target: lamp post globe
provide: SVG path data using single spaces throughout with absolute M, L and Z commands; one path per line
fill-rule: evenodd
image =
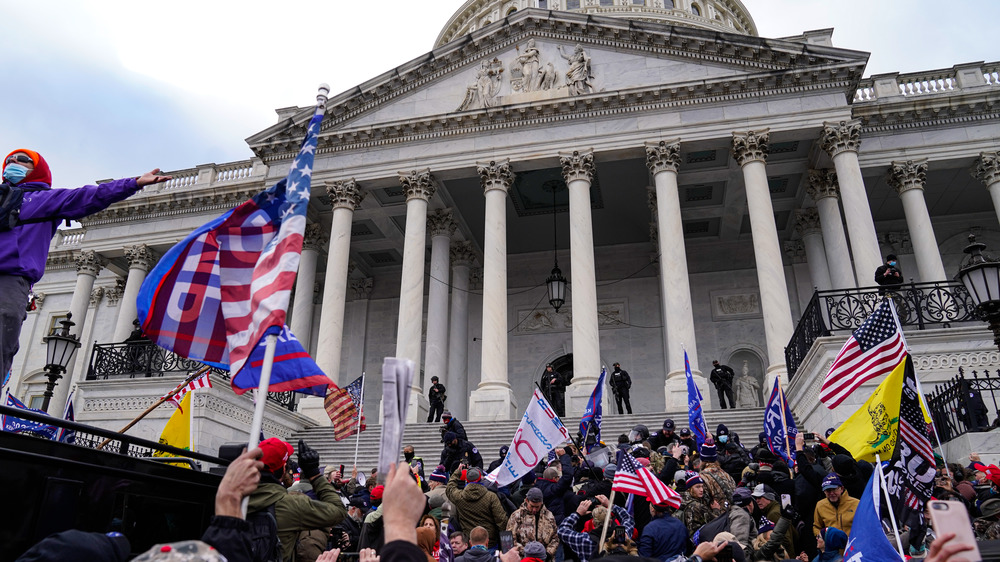
M 75 352 L 81 345 L 78 336 L 69 334 L 70 328 L 76 324 L 71 320 L 72 314 L 67 312 L 66 318 L 58 323 L 62 326 L 54 328 L 50 334 L 42 339 L 46 346 L 47 361 L 44 368 L 48 381 L 44 392 L 42 410 L 47 410 L 57 382 L 65 372 Z
M 986 321 L 994 335 L 994 342 L 1000 350 L 1000 261 L 983 252 L 986 247 L 984 243 L 976 242 L 975 235 L 969 234 L 969 244 L 963 251 L 969 256 L 960 268 L 957 275 L 958 280 L 962 282 L 976 307 L 976 312 L 982 320 Z

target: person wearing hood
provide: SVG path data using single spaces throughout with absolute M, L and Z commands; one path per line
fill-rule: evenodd
M 442 435 L 450 431 L 456 434 L 460 439 L 468 441 L 468 437 L 465 429 L 458 419 L 454 417 L 450 411 L 446 410 L 441 414 L 441 420 L 443 424 Z M 444 438 L 441 442 L 447 442 Z
M 285 471 L 285 466 L 294 450 L 290 444 L 276 438 L 270 438 L 258 444 L 263 453 L 261 460 L 264 465 L 257 489 L 249 496 L 248 513 L 260 512 L 274 505 L 274 514 L 281 543 L 283 560 L 291 560 L 295 549 L 296 539 L 301 531 L 335 526 L 341 523 L 347 514 L 340 496 L 330 483 L 323 477 L 319 469 L 319 453 L 306 445 L 303 440 L 299 440 L 298 462 L 303 474 L 313 487 L 317 501 L 301 494 L 289 494 L 280 480 Z
M 821 538 L 822 550 L 811 562 L 840 562 L 844 560 L 840 551 L 846 547 L 848 540 L 848 535 L 843 531 L 835 527 L 828 527 Z
M 461 530 L 468 532 L 474 548 L 477 543 L 473 534 L 474 528 L 481 527 L 488 533 L 488 545 L 495 546 L 499 544 L 499 531 L 506 529 L 508 517 L 497 495 L 489 491 L 482 482 L 482 475 L 481 468 L 472 467 L 462 464 L 452 473 L 446 488 L 446 494 L 449 500 L 457 509 L 460 514 Z M 463 490 L 459 488 L 463 469 L 467 470 L 465 476 L 466 484 Z
M 499 450 L 499 457 L 491 462 L 486 471 L 487 473 L 491 473 L 502 464 L 506 456 L 509 449 L 509 445 L 502 445 Z
M 847 492 L 836 474 L 830 474 L 823 480 L 822 489 L 826 497 L 817 504 L 814 512 L 813 523 L 814 535 L 818 537 L 822 536 L 823 529 L 831 526 L 840 529 L 849 536 L 856 510 L 859 504 L 859 500 L 853 497 Z
M 140 176 L 116 180 L 96 186 L 90 185 L 72 189 L 52 189 L 52 176 L 47 162 L 39 153 L 26 149 L 17 149 L 7 155 L 3 162 L 0 200 L 7 193 L 24 192 L 19 209 L 12 210 L 10 220 L 0 227 L 0 372 L 7 373 L 19 348 L 19 337 L 22 323 L 25 319 L 30 288 L 43 277 L 50 245 L 60 220 L 80 219 L 104 209 L 135 194 L 145 186 L 166 181 L 173 177 L 160 175 L 160 169 L 155 169 Z
M 731 438 L 730 432 L 727 426 L 723 424 L 718 424 L 716 434 L 718 463 L 732 478 L 735 483 L 741 480 L 743 471 L 751 461 L 748 452 Z

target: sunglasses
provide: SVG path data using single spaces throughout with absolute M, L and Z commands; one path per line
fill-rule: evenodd
M 21 154 L 13 155 L 9 157 L 5 160 L 5 164 L 15 163 L 28 164 L 33 164 L 33 160 L 29 156 Z

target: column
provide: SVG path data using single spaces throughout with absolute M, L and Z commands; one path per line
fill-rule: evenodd
M 821 138 L 822 147 L 833 159 L 837 175 L 854 263 L 856 276 L 860 286 L 871 286 L 875 284 L 873 278 L 874 272 L 882 263 L 874 224 L 857 154 L 860 147 L 860 119 L 835 123 L 824 123 L 824 128 Z
M 983 182 L 986 186 L 993 202 L 994 208 L 1000 221 L 1000 152 L 982 152 L 976 161 L 975 165 L 970 171 L 972 176 Z
M 412 360 L 419 370 L 421 363 L 421 354 L 423 311 L 423 297 L 428 199 L 437 191 L 429 169 L 399 173 L 399 180 L 406 195 L 406 216 L 403 261 L 401 273 L 400 296 L 396 345 L 396 357 Z M 414 376 L 407 422 L 426 421 L 429 404 L 422 391 L 419 373 Z
M 140 288 L 148 272 L 152 267 L 156 258 L 151 248 L 143 243 L 126 247 L 124 252 L 129 265 L 126 283 L 121 297 L 119 311 L 115 330 L 112 342 L 122 342 L 130 335 L 133 329 L 133 322 L 137 317 L 137 308 L 136 299 Z
M 481 377 L 479 387 L 470 394 L 469 420 L 502 420 L 513 419 L 517 412 L 517 406 L 508 379 L 508 338 L 506 205 L 507 194 L 515 179 L 507 160 L 477 165 L 485 196 L 485 226 L 483 250 L 483 307 Z
M 310 223 L 305 226 L 304 236 L 292 307 L 291 321 L 288 326 L 290 330 L 308 352 L 310 348 L 314 309 L 314 296 L 318 257 L 320 252 L 329 240 L 323 233 L 321 225 L 317 223 Z M 315 357 L 317 350 L 312 350 Z
M 445 382 L 448 398 L 446 406 L 458 419 L 468 419 L 468 365 L 470 268 L 475 259 L 472 243 L 467 241 L 452 242 L 451 248 L 452 284 L 449 331 L 448 375 Z
M 822 234 L 819 213 L 816 208 L 806 208 L 797 210 L 795 227 L 801 238 L 803 243 L 812 284 L 817 289 L 822 291 L 831 289 L 831 277 Z
M 95 281 L 105 262 L 104 257 L 92 250 L 83 250 L 75 258 L 77 270 L 77 279 L 71 302 L 69 311 L 72 315 L 71 319 L 75 324 L 70 330 L 71 335 L 82 336 L 93 291 Z M 72 362 L 63 376 L 56 386 L 48 410 L 49 414 L 60 417 L 62 416 L 70 389 L 76 381 Z M 85 345 L 79 349 L 87 349 Z
M 570 253 L 571 270 L 572 344 L 574 359 L 574 381 L 566 393 L 566 412 L 568 416 L 582 415 L 601 370 L 599 331 L 597 309 L 596 278 L 590 189 L 595 170 L 592 152 L 576 152 L 560 154 L 562 173 L 569 190 Z
M 742 168 L 747 198 L 763 317 L 768 358 L 768 365 L 765 378 L 766 388 L 773 388 L 774 377 L 781 376 L 783 383 L 787 383 L 784 350 L 793 332 L 793 326 L 781 253 L 769 190 L 765 166 L 769 133 L 765 130 L 761 132 L 734 133 L 732 152 L 734 158 Z
M 330 234 L 320 323 L 315 356 L 318 365 L 335 384 L 344 384 L 351 381 L 342 381 L 339 376 L 343 339 L 344 312 L 346 296 L 351 229 L 354 211 L 358 208 L 365 195 L 364 191 L 353 178 L 348 180 L 326 182 L 325 186 L 333 207 L 332 225 Z
M 942 281 L 947 279 L 936 239 L 924 196 L 924 187 L 928 161 L 924 160 L 893 161 L 888 169 L 887 182 L 897 193 L 902 201 L 911 242 L 913 246 L 919 274 L 919 281 L 924 282 Z
M 816 203 L 818 211 L 830 277 L 833 289 L 844 289 L 858 287 L 851 266 L 851 257 L 838 202 L 839 194 L 836 172 L 827 169 L 809 170 L 809 185 L 807 189 L 810 196 Z
M 667 352 L 667 377 L 665 381 L 665 399 L 667 412 L 687 407 L 686 381 L 683 349 L 687 350 L 695 382 L 706 394 L 707 385 L 699 367 L 689 279 L 677 179 L 678 169 L 681 161 L 679 139 L 645 144 L 647 166 L 654 179 L 654 189 L 651 193 L 651 206 L 656 224 L 660 274 L 660 292 L 663 299 L 664 333 L 664 345 Z
M 430 377 L 437 375 L 442 382 L 447 377 L 448 307 L 450 237 L 454 234 L 457 226 L 452 217 L 452 209 L 437 209 L 427 216 L 427 232 L 431 239 L 430 273 L 428 283 L 428 301 L 423 388 L 430 388 Z

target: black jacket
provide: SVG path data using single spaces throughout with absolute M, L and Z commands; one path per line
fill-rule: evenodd
M 627 371 L 619 369 L 617 369 L 611 373 L 609 377 L 609 383 L 614 394 L 621 394 L 623 390 L 627 392 L 631 388 L 632 382 L 630 377 Z
M 453 448 L 446 446 L 442 451 L 440 464 L 444 465 L 449 473 L 454 472 L 460 462 L 465 461 L 468 465 L 477 467 L 483 469 L 483 460 L 474 444 L 459 438 L 457 447 Z
M 560 461 L 562 469 L 562 475 L 560 479 L 556 481 L 541 479 L 536 480 L 535 486 L 542 490 L 545 506 L 553 515 L 557 524 L 561 522 L 565 516 L 564 501 L 567 492 L 571 490 L 574 473 L 570 455 L 565 454 L 560 457 Z
M 730 441 L 724 444 L 717 441 L 717 448 L 718 462 L 723 469 L 733 478 L 734 482 L 740 482 L 742 476 L 742 472 L 750 462 L 749 453 L 739 445 L 730 440 Z
M 455 418 L 451 418 L 444 426 L 444 431 L 446 432 L 450 431 L 456 433 L 459 439 L 468 441 L 468 437 L 463 425 Z
M 732 384 L 736 373 L 729 366 L 720 364 L 719 366 L 714 368 L 710 373 L 710 382 L 718 388 L 732 388 Z
M 874 279 L 879 286 L 898 286 L 903 283 L 903 279 L 901 271 L 897 267 L 893 267 L 886 265 L 882 265 L 877 268 L 875 272 Z M 897 276 L 892 274 L 894 273 L 899 275 Z
M 445 399 L 446 387 L 440 383 L 436 383 L 430 386 L 428 393 L 428 399 L 431 404 L 438 403 L 442 403 Z

